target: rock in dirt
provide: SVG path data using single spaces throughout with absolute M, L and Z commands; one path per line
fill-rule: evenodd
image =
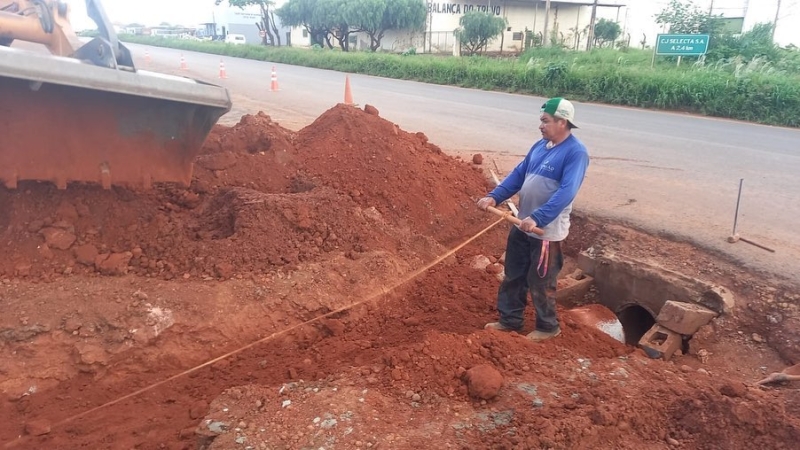
M 746 386 L 742 382 L 730 381 L 723 385 L 720 389 L 720 393 L 728 397 L 744 397 L 747 392 Z
M 122 253 L 104 254 L 98 256 L 95 261 L 95 265 L 97 270 L 106 275 L 125 275 L 128 271 L 128 265 L 133 256 L 131 252 L 126 252 Z
M 485 270 L 492 263 L 487 256 L 481 255 L 477 255 L 471 260 L 470 267 L 477 270 Z
M 78 246 L 73 249 L 73 253 L 75 258 L 78 263 L 88 266 L 94 265 L 96 259 L 99 254 L 98 249 L 94 245 L 90 244 L 86 244 L 84 245 Z
M 76 344 L 75 349 L 77 363 L 78 363 L 90 366 L 96 364 L 103 366 L 108 364 L 108 355 L 105 350 L 105 349 L 98 345 L 83 342 Z
M 36 436 L 41 436 L 50 433 L 51 429 L 50 423 L 44 420 L 33 420 L 25 424 L 25 433 L 29 435 Z
M 481 165 L 483 162 L 483 158 L 482 154 L 474 154 L 472 158 L 472 160 L 473 164 L 477 165 Z
M 208 414 L 209 410 L 209 406 L 207 402 L 203 400 L 198 400 L 192 404 L 190 408 L 189 413 L 190 418 L 194 420 L 199 419 L 203 417 Z
M 378 109 L 371 105 L 368 104 L 364 106 L 364 111 L 368 114 L 376 116 L 379 116 L 379 112 Z
M 44 236 L 46 244 L 51 248 L 62 250 L 68 250 L 73 245 L 76 240 L 76 236 L 74 234 L 62 229 L 51 227 L 41 229 L 41 234 Z
M 233 277 L 234 267 L 232 264 L 225 262 L 216 265 L 215 268 L 216 275 L 220 278 L 227 279 Z
M 469 393 L 473 397 L 486 400 L 496 397 L 504 381 L 502 375 L 493 366 L 486 364 L 473 367 L 464 374 L 464 380 L 467 384 Z

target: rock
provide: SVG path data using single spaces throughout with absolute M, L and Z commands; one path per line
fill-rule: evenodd
M 495 264 L 488 265 L 485 269 L 487 273 L 494 275 L 496 275 L 504 272 L 504 266 L 500 264 L 495 263 Z
M 38 233 L 44 226 L 44 221 L 42 220 L 35 220 L 31 222 L 30 223 L 27 228 L 28 232 L 33 233 Z
M 763 343 L 765 342 L 764 338 L 757 333 L 753 333 L 751 337 L 752 337 L 752 340 L 758 343 Z
M 684 373 L 692 372 L 693 370 L 690 366 L 686 365 L 683 365 L 680 367 L 681 371 L 686 372 Z
M 730 314 L 733 310 L 735 306 L 735 299 L 733 293 L 721 286 L 712 286 L 710 289 L 703 293 L 701 298 L 699 299 L 699 303 L 721 314 Z
M 697 373 L 708 376 L 709 374 L 710 373 L 706 370 L 702 368 L 701 368 L 697 370 Z
M 411 400 L 415 402 L 419 402 L 421 400 L 421 396 L 418 394 L 413 394 L 411 398 Z
M 198 400 L 191 405 L 189 412 L 189 417 L 194 420 L 199 419 L 207 415 L 209 411 L 209 406 L 207 402 L 203 400 Z
M 20 263 L 15 266 L 15 275 L 21 277 L 25 277 L 30 275 L 31 269 L 32 268 L 31 264 Z
M 672 438 L 669 438 L 669 436 L 666 440 L 667 444 L 671 446 L 676 447 L 680 445 L 680 442 Z
M 64 327 L 64 331 L 71 333 L 77 331 L 82 327 L 82 324 L 78 318 L 74 317 L 70 317 L 65 320 Z
M 225 152 L 223 153 L 218 153 L 206 155 L 202 155 L 197 158 L 197 165 L 208 170 L 215 171 L 219 171 L 227 169 L 235 165 L 237 161 L 237 158 L 235 154 L 230 152 Z
M 402 320 L 402 322 L 404 325 L 409 327 L 416 326 L 420 325 L 420 321 L 418 318 L 414 317 L 410 317 Z
M 41 436 L 50 433 L 51 429 L 50 423 L 44 420 L 32 420 L 32 421 L 25 423 L 25 433 L 32 436 Z
M 477 270 L 485 270 L 492 263 L 487 256 L 481 255 L 476 255 L 470 263 L 470 267 Z
M 108 255 L 100 255 L 95 261 L 95 265 L 98 271 L 106 275 L 125 275 L 128 271 L 128 265 L 133 256 L 131 252 L 125 252 L 123 253 L 115 253 Z
M 56 217 L 63 220 L 68 221 L 73 221 L 78 220 L 79 214 L 76 208 L 73 204 L 66 201 L 63 201 L 59 206 L 56 211 Z
M 51 251 L 49 246 L 46 243 L 41 245 L 38 248 L 38 252 L 43 258 L 48 259 L 48 260 L 53 258 L 54 256 L 53 252 Z
M 215 268 L 216 275 L 220 278 L 226 279 L 230 278 L 233 274 L 234 270 L 234 266 L 230 263 L 226 262 L 223 262 L 216 265 Z
M 497 396 L 504 380 L 501 374 L 493 366 L 486 364 L 481 364 L 470 369 L 463 375 L 467 384 L 469 394 L 474 397 L 485 400 L 489 400 Z
M 472 160 L 473 164 L 480 165 L 481 165 L 483 161 L 483 157 L 482 154 L 474 154 L 472 158 Z
M 74 234 L 62 229 L 51 227 L 41 229 L 41 234 L 44 236 L 46 244 L 51 248 L 62 250 L 68 250 L 76 240 L 76 236 Z
M 104 348 L 98 345 L 86 342 L 80 342 L 74 346 L 77 362 L 78 363 L 90 366 L 96 364 L 103 366 L 108 364 L 108 355 Z
M 345 330 L 345 325 L 340 320 L 336 319 L 327 319 L 322 322 L 332 336 L 339 336 L 343 334 Z
M 77 212 L 80 217 L 89 217 L 91 214 L 90 210 L 87 205 L 80 203 L 75 207 Z
M 667 301 L 660 310 L 656 320 L 657 323 L 677 333 L 685 335 L 692 335 L 717 316 L 716 312 L 702 306 L 690 303 L 671 301 Z
M 379 112 L 378 109 L 371 105 L 368 104 L 364 106 L 364 111 L 368 114 L 376 116 L 379 116 Z
M 742 382 L 738 382 L 730 381 L 723 385 L 720 389 L 720 393 L 728 397 L 744 397 L 747 392 L 746 386 Z
M 89 266 L 94 265 L 96 259 L 99 253 L 97 248 L 91 244 L 87 244 L 78 246 L 73 249 L 73 254 L 77 262 L 84 265 Z

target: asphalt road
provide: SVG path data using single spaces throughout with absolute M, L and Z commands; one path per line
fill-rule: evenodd
M 577 208 L 599 216 L 626 221 L 652 232 L 665 232 L 737 258 L 743 265 L 800 280 L 800 234 L 795 230 L 800 219 L 800 130 L 783 128 L 681 114 L 576 102 L 576 135 L 588 145 L 592 159 L 587 179 L 575 204 Z M 543 98 L 481 91 L 359 75 L 349 75 L 356 104 L 374 104 L 385 118 L 412 132 L 423 131 L 435 143 L 449 152 L 480 152 L 495 159 L 503 170 L 510 170 L 527 152 L 532 143 L 539 138 L 538 117 Z M 227 79 L 218 79 L 220 56 L 135 45 L 129 45 L 140 68 L 185 75 L 221 84 L 230 90 L 235 106 L 222 123 L 233 124 L 242 114 L 263 111 L 288 128 L 300 129 L 343 98 L 345 74 L 338 72 L 224 57 Z M 740 177 L 744 179 L 738 229 L 740 235 L 777 250 L 772 254 L 742 242 L 728 244 L 725 239 L 731 234 Z M 280 92 L 270 92 L 270 68 L 277 70 Z M 189 69 L 179 70 L 181 54 L 185 57 Z M 152 62 L 146 67 L 145 48 Z

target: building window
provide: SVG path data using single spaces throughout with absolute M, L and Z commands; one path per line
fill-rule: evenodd
M 302 32 L 303 39 L 304 38 L 308 38 L 309 36 L 308 30 L 304 29 Z

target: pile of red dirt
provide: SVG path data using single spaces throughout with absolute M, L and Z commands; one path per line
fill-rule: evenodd
M 0 265 L 0 276 L 50 280 L 76 273 L 124 274 L 129 273 L 165 278 L 220 277 L 268 273 L 320 258 L 331 251 L 353 254 L 377 247 L 395 250 L 408 245 L 409 236 L 425 235 L 445 246 L 492 220 L 474 209 L 474 201 L 488 189 L 486 178 L 468 163 L 444 154 L 420 133 L 410 134 L 378 116 L 340 104 L 297 133 L 282 128 L 263 113 L 245 116 L 233 127 L 215 126 L 196 162 L 191 187 L 161 186 L 147 193 L 117 188 L 105 192 L 97 186 L 72 185 L 64 192 L 48 184 L 25 183 L 16 191 L 0 189 L 0 235 L 4 250 Z M 435 255 L 437 248 L 429 242 L 415 249 Z

